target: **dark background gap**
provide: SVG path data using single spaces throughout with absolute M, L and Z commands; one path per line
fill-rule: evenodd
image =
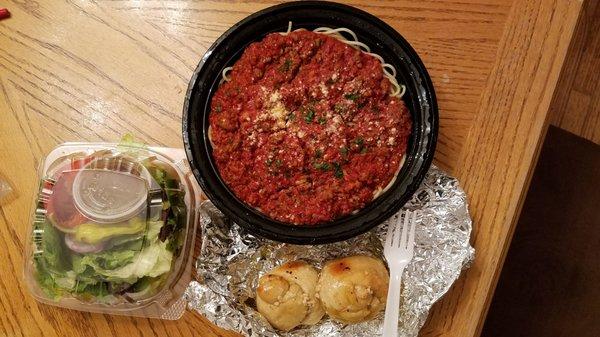
M 600 146 L 561 129 L 551 126 L 547 135 L 501 275 L 482 333 L 482 337 L 509 337 L 531 336 L 550 337 L 559 336 L 600 337 Z
M 558 127 L 550 127 L 508 252 L 481 336 L 486 337 L 572 337 L 600 337 L 600 0 L 585 0 L 550 108 L 550 123 Z

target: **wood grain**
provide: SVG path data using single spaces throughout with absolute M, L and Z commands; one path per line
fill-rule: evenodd
M 597 208 L 600 200 L 600 146 L 556 127 L 550 126 L 542 148 L 541 152 L 514 236 L 507 255 L 481 336 L 486 337 L 512 337 L 517 336 L 540 337 L 558 337 L 563 336 L 596 337 L 600 334 L 600 273 L 597 262 L 600 258 L 600 251 L 596 248 L 600 242 L 600 213 Z
M 479 335 L 497 278 L 507 250 L 529 181 L 547 125 L 547 112 L 581 6 L 581 2 L 547 1 L 520 1 L 514 5 L 508 18 L 496 59 L 459 161 L 460 165 L 456 171 L 469 197 L 472 216 L 475 224 L 473 242 L 477 252 L 477 258 L 471 267 L 438 306 L 447 310 L 434 311 L 424 335 L 474 336 Z M 448 308 L 453 311 L 452 317 L 462 317 L 461 323 L 446 318 Z
M 551 106 L 550 115 L 552 124 L 596 143 L 600 145 L 600 79 L 598 75 L 600 71 L 600 19 L 600 0 L 586 0 L 581 16 L 575 29 L 574 37 L 569 49 Z
M 181 147 L 181 111 L 188 80 L 205 50 L 227 28 L 250 13 L 276 3 L 269 1 L 51 1 L 0 0 L 0 7 L 8 7 L 14 15 L 0 23 L 0 172 L 16 189 L 16 199 L 2 206 L 0 236 L 5 249 L 0 252 L 2 271 L 0 302 L 4 315 L 0 315 L 0 333 L 9 336 L 49 336 L 104 335 L 147 336 L 171 335 L 230 336 L 193 313 L 187 313 L 181 321 L 172 322 L 74 312 L 37 304 L 22 286 L 21 272 L 23 244 L 27 230 L 32 195 L 37 185 L 36 170 L 45 153 L 63 141 L 115 141 L 128 130 L 150 144 Z M 475 336 L 486 309 L 512 228 L 544 128 L 548 105 L 580 6 L 580 2 L 542 0 L 520 1 L 484 0 L 438 1 L 348 1 L 353 5 L 377 15 L 404 35 L 421 56 L 433 79 L 439 101 L 441 122 L 436 164 L 459 176 L 470 197 L 475 224 L 474 243 L 479 253 L 476 262 L 447 297 L 435 307 L 429 322 L 422 332 L 423 336 Z

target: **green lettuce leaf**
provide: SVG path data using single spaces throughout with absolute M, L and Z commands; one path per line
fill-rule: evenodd
M 133 250 L 119 250 L 115 251 L 111 251 L 93 254 L 88 254 L 80 256 L 75 256 L 73 259 L 73 271 L 78 274 L 85 274 L 88 266 L 95 270 L 113 270 L 131 263 L 137 252 Z
M 178 255 L 181 249 L 187 217 L 184 199 L 185 193 L 181 188 L 176 173 L 147 159 L 148 169 L 163 190 L 163 207 L 166 219 L 152 222 L 147 222 L 140 219 L 132 220 L 125 224 L 112 225 L 83 224 L 77 227 L 71 234 L 74 240 L 91 244 L 105 242 L 104 251 L 98 253 L 78 254 L 67 248 L 64 242 L 64 234 L 54 228 L 50 222 L 39 224 L 35 229 L 37 252 L 34 256 L 37 282 L 49 297 L 57 299 L 65 295 L 70 294 L 84 300 L 108 302 L 115 300 L 120 294 L 127 293 L 142 298 L 157 291 L 164 283 L 171 269 L 174 256 Z M 143 146 L 139 146 L 131 139 L 124 139 L 122 148 L 129 152 L 143 152 Z
M 143 249 L 134 259 L 133 262 L 120 268 L 113 270 L 95 270 L 103 275 L 109 280 L 117 281 L 121 280 L 126 281 L 126 280 L 135 281 L 140 278 L 147 276 L 152 277 L 156 277 L 161 275 L 170 271 L 171 267 L 171 263 L 173 256 L 171 252 L 166 249 L 166 243 L 157 243 Z
M 153 164 L 152 161 L 147 161 L 145 165 L 156 182 L 160 185 L 163 190 L 165 200 L 162 208 L 167 211 L 167 218 L 165 224 L 161 229 L 159 236 L 160 240 L 168 243 L 166 248 L 176 256 L 180 254 L 183 243 L 185 224 L 187 220 L 187 208 L 184 200 L 185 192 L 182 188 L 181 190 L 180 181 L 176 178 L 178 174 L 170 169 L 157 164 Z
M 68 250 L 64 243 L 63 234 L 58 231 L 50 222 L 44 222 L 41 229 L 41 240 L 38 245 L 38 250 L 37 257 L 42 259 L 47 269 L 59 273 L 65 272 L 70 269 L 71 263 L 70 254 L 68 254 Z
M 147 149 L 147 145 L 141 141 L 135 138 L 132 133 L 128 133 L 122 136 L 121 140 L 117 146 L 117 150 L 122 153 L 129 155 L 135 158 L 137 158 L 143 154 L 145 154 Z
M 64 291 L 72 289 L 74 285 L 74 273 L 70 271 L 71 267 L 71 258 L 64 243 L 63 236 L 50 222 L 45 222 L 35 227 L 38 234 L 35 241 L 37 251 L 34 255 L 34 260 L 36 272 L 35 277 L 41 289 L 51 298 L 56 299 L 62 295 Z
M 139 299 L 146 298 L 157 292 L 163 285 L 168 274 L 164 274 L 158 277 L 146 277 L 142 278 L 132 285 L 128 292 L 128 296 L 133 299 Z
M 73 271 L 82 277 L 96 278 L 102 280 L 107 280 L 122 281 L 132 283 L 137 280 L 133 278 L 139 278 L 147 275 L 143 274 L 143 270 L 149 270 L 145 264 L 151 262 L 151 255 L 155 253 L 157 260 L 160 253 L 161 248 L 157 240 L 158 234 L 162 225 L 161 221 L 148 222 L 148 227 L 144 237 L 134 241 L 127 241 L 120 245 L 114 247 L 109 250 L 98 253 L 73 256 Z M 122 270 L 128 270 L 127 268 L 138 272 L 128 273 Z M 138 269 L 131 267 L 135 264 L 139 265 Z

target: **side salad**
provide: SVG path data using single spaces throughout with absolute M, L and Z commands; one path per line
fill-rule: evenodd
M 157 216 L 150 217 L 148 212 L 114 223 L 97 222 L 88 218 L 79 211 L 73 199 L 73 182 L 77 173 L 89 163 L 102 158 L 118 158 L 127 154 L 102 151 L 79 159 L 70 158 L 50 176 L 45 178 L 42 182 L 38 207 L 42 215 L 36 218 L 33 229 L 34 241 L 33 261 L 35 270 L 35 278 L 42 291 L 50 298 L 57 300 L 66 296 L 72 296 L 84 301 L 108 303 L 139 301 L 156 294 L 164 285 L 182 248 L 187 218 L 187 211 L 182 187 L 176 171 L 168 165 L 154 158 L 134 159 L 142 165 L 159 188 L 162 206 Z

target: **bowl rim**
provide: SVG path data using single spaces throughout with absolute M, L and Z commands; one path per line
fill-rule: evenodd
M 202 189 L 217 208 L 236 223 L 256 235 L 277 241 L 296 244 L 322 244 L 344 240 L 363 233 L 380 224 L 395 213 L 409 200 L 420 185 L 432 162 L 436 147 L 439 119 L 437 101 L 432 81 L 422 61 L 414 49 L 397 31 L 377 17 L 363 10 L 347 5 L 326 1 L 296 1 L 268 7 L 250 15 L 235 24 L 221 35 L 207 50 L 194 71 L 188 86 L 183 107 L 182 123 L 183 139 L 186 154 L 194 175 Z M 405 53 L 420 77 L 423 87 L 423 91 L 428 98 L 427 103 L 429 107 L 428 134 L 422 137 L 427 140 L 417 173 L 412 176 L 412 181 L 401 194 L 394 197 L 395 202 L 384 209 L 370 209 L 380 213 L 369 221 L 353 225 L 349 222 L 357 215 L 351 214 L 324 224 L 312 226 L 297 226 L 274 220 L 252 208 L 236 197 L 222 181 L 212 162 L 211 166 L 215 172 L 205 173 L 197 167 L 193 149 L 196 141 L 189 130 L 194 127 L 190 121 L 195 111 L 191 111 L 199 76 L 208 60 L 212 57 L 213 51 L 232 35 L 260 18 L 281 11 L 311 8 L 332 10 L 367 21 L 392 39 Z M 205 174 L 215 174 L 222 187 L 230 193 L 225 199 L 214 191 Z M 407 105 L 413 121 L 411 140 L 416 131 L 415 114 Z M 204 120 L 209 113 L 206 108 L 202 112 L 198 112 Z M 388 191 L 377 199 L 395 196 Z M 401 183 L 400 174 L 390 190 Z M 214 93 L 210 90 L 214 85 L 209 85 L 208 102 Z M 262 31 L 254 41 L 257 41 L 268 32 Z M 359 213 L 367 213 L 362 211 L 375 201 L 364 206 Z M 205 139 L 197 141 L 201 145 L 206 143 Z M 232 209 L 229 204 L 236 204 L 237 209 Z M 232 195 L 234 200 L 224 200 Z M 203 126 L 202 137 L 206 137 Z M 212 160 L 209 152 L 208 161 Z M 406 162 L 401 171 L 405 170 Z

